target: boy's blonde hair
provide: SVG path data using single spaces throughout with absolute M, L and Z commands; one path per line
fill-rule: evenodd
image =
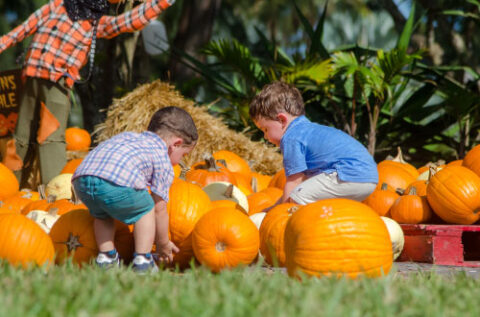
M 277 120 L 277 113 L 284 112 L 294 116 L 299 116 L 305 114 L 304 104 L 302 96 L 299 90 L 295 86 L 282 82 L 277 81 L 264 86 L 259 94 L 256 95 L 250 104 L 249 111 L 250 116 L 254 121 L 260 117 L 272 120 Z
M 178 107 L 172 106 L 165 107 L 155 112 L 152 117 L 148 126 L 148 130 L 155 133 L 163 138 L 174 136 L 182 138 L 184 142 L 184 144 L 188 146 L 196 143 L 198 139 L 198 134 L 196 126 L 190 114 L 186 111 Z

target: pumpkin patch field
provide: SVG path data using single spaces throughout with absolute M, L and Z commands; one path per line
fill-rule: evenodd
M 169 238 L 179 249 L 172 262 L 157 273 L 144 276 L 136 275 L 130 267 L 134 250 L 133 227 L 116 220 L 114 242 L 122 260 L 121 267 L 107 270 L 96 267 L 93 263 L 98 252 L 93 225 L 94 219 L 72 190 L 71 178 L 82 158 L 70 159 L 60 175 L 37 188 L 21 188 L 10 170 L 0 163 L 1 184 L 0 189 L 0 279 L 4 287 L 0 288 L 0 316 L 62 316 L 66 315 L 105 316 L 126 316 L 144 313 L 179 316 L 191 315 L 238 316 L 254 315 L 279 316 L 343 315 L 374 316 L 407 315 L 444 316 L 461 314 L 479 316 L 480 308 L 471 290 L 480 288 L 479 281 L 460 274 L 446 278 L 433 272 L 414 274 L 406 277 L 396 273 L 395 260 L 401 255 L 405 241 L 401 224 L 435 223 L 449 225 L 474 224 L 478 221 L 480 206 L 480 178 L 477 174 L 476 160 L 467 155 L 464 161 L 445 164 L 430 164 L 417 168 L 403 160 L 401 150 L 396 158 L 378 162 L 379 183 L 374 192 L 362 202 L 339 198 L 322 200 L 302 206 L 292 203 L 275 204 L 282 195 L 286 178 L 282 168 L 271 174 L 253 170 L 247 161 L 234 151 L 221 150 L 204 154 L 203 159 L 174 167 L 175 177 L 169 192 L 167 211 L 169 215 Z M 90 143 L 83 132 L 78 144 L 73 149 L 87 152 Z

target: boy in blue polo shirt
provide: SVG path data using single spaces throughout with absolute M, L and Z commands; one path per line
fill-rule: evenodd
M 372 193 L 378 182 L 378 175 L 376 163 L 365 147 L 352 137 L 338 129 L 311 122 L 305 116 L 305 111 L 302 97 L 297 88 L 282 82 L 275 82 L 265 86 L 262 90 L 253 100 L 250 105 L 249 113 L 256 126 L 263 132 L 266 139 L 280 148 L 283 156 L 283 162 L 286 178 L 286 182 L 283 195 L 276 204 L 290 201 L 303 205 L 327 198 L 345 198 L 362 201 Z
M 133 262 L 133 269 L 138 272 L 157 271 L 157 267 L 150 252 L 155 241 L 160 262 L 172 262 L 172 252 L 178 252 L 178 248 L 169 240 L 168 233 L 169 217 L 166 209 L 169 196 L 169 190 L 174 177 L 173 166 L 179 163 L 181 159 L 193 149 L 198 138 L 198 133 L 194 122 L 189 113 L 179 107 L 166 107 L 159 110 L 152 116 L 147 131 L 141 133 L 125 132 L 117 135 L 101 143 L 88 154 L 74 173 L 72 180 L 75 191 L 95 219 L 94 226 L 96 240 L 99 252 L 95 262 L 101 267 L 111 267 L 119 264 L 119 258 L 113 242 L 115 233 L 114 218 L 128 224 L 134 224 L 135 252 Z M 152 191 L 150 196 L 147 187 Z

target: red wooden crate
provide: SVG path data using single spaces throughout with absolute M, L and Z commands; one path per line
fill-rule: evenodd
M 440 265 L 452 265 L 457 266 L 480 267 L 480 225 L 458 225 L 402 224 L 401 226 L 404 232 L 405 240 L 404 248 L 400 256 L 396 261 L 409 261 L 429 263 Z

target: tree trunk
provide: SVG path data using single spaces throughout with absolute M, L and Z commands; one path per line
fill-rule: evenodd
M 184 0 L 183 5 L 181 19 L 179 23 L 178 31 L 172 45 L 177 49 L 185 52 L 193 56 L 198 59 L 202 59 L 198 51 L 202 47 L 210 40 L 216 15 L 219 10 L 221 4 L 221 0 L 205 0 L 201 1 L 191 0 Z M 195 73 L 190 69 L 181 63 L 178 56 L 172 54 L 170 58 L 169 67 L 172 79 L 177 82 L 181 83 L 194 77 Z

